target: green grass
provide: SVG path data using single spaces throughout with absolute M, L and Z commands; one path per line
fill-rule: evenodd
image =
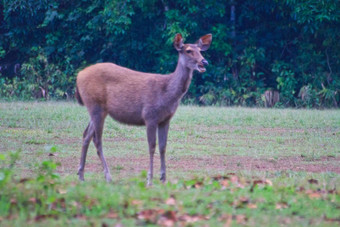
M 20 226 L 24 224 L 47 226 L 78 225 L 113 226 L 120 223 L 124 226 L 145 225 L 198 225 L 221 226 L 225 224 L 259 226 L 278 226 L 282 225 L 305 226 L 337 226 L 340 220 L 340 110 L 260 109 L 181 106 L 171 122 L 167 149 L 168 183 L 163 185 L 158 182 L 159 156 L 155 156 L 155 185 L 151 188 L 145 187 L 148 158 L 147 145 L 144 127 L 133 127 L 119 124 L 108 118 L 105 123 L 104 136 L 104 152 L 114 180 L 112 184 L 105 183 L 100 164 L 93 145 L 89 149 L 85 174 L 86 182 L 79 183 L 76 175 L 80 154 L 82 133 L 86 126 L 89 118 L 85 108 L 71 102 L 1 102 L 0 110 L 0 226 Z M 13 153 L 18 153 L 18 158 L 14 157 Z

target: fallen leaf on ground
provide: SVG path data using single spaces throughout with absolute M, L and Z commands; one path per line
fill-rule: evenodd
M 265 180 L 254 180 L 250 190 L 250 192 L 254 192 L 253 191 L 255 187 L 255 186 L 260 184 L 272 186 L 273 185 L 271 180 L 267 179 Z
M 307 181 L 311 184 L 318 184 L 318 180 L 314 179 L 310 179 Z
M 150 199 L 153 201 L 160 202 L 160 203 L 164 201 L 162 199 L 157 197 L 154 197 Z
M 340 224 L 340 218 L 327 218 L 325 215 L 324 219 L 325 221 L 330 222 L 336 222 Z
M 227 176 L 218 175 L 214 177 L 213 176 L 213 180 L 217 181 L 222 180 L 229 179 L 229 177 Z
M 229 180 L 225 179 L 221 181 L 220 184 L 225 187 L 228 187 L 229 185 Z
M 239 178 L 235 175 L 232 175 L 230 179 L 230 180 L 232 183 L 236 183 L 239 182 Z
M 245 204 L 249 203 L 249 198 L 241 196 L 238 200 L 234 200 L 232 204 L 233 206 L 237 208 L 244 207 L 245 205 Z
M 32 197 L 31 199 L 30 197 L 28 201 L 35 204 L 37 202 L 36 198 Z
M 163 216 L 161 217 L 164 217 L 171 220 L 176 221 L 177 221 L 176 212 L 174 211 L 167 211 L 161 215 Z
M 81 206 L 81 204 L 76 201 L 72 201 L 70 204 L 75 207 L 78 208 L 82 207 Z
M 175 225 L 175 222 L 172 220 L 171 220 L 164 218 L 161 217 L 157 222 L 157 225 L 162 226 L 170 227 Z
M 225 222 L 223 226 L 226 227 L 230 227 L 232 222 L 232 215 L 228 214 L 223 214 L 223 215 L 219 217 L 219 221 L 221 222 Z
M 308 194 L 309 198 L 313 199 L 316 198 L 321 198 L 321 194 L 316 192 L 315 192 Z
M 19 182 L 22 183 L 26 182 L 27 181 L 32 180 L 28 178 L 22 178 L 22 180 L 21 178 Z
M 301 186 L 296 190 L 301 192 L 305 191 L 305 188 L 303 186 Z
M 157 221 L 158 215 L 163 214 L 164 212 L 164 210 L 159 210 L 151 209 L 147 209 L 149 210 L 144 210 L 138 213 L 137 218 L 141 220 L 144 220 L 148 222 L 155 223 Z
M 106 216 L 106 218 L 113 219 L 114 219 L 118 218 L 118 214 L 116 212 L 112 211 L 110 211 Z
M 250 209 L 256 209 L 257 207 L 257 205 L 253 203 L 250 203 L 246 206 Z
M 17 204 L 17 199 L 13 198 L 11 198 L 10 203 L 14 205 L 15 204 Z
M 58 188 L 60 189 L 57 190 L 59 194 L 66 194 L 67 192 L 67 190 L 65 189 Z
M 253 182 L 253 186 L 257 185 L 258 184 L 263 184 L 271 186 L 273 185 L 271 180 L 267 179 L 263 180 L 256 180 Z
M 236 214 L 235 219 L 238 224 L 243 224 L 243 225 L 247 224 L 248 217 L 247 219 L 246 215 L 240 214 L 242 215 L 237 215 Z
M 193 223 L 199 221 L 206 220 L 210 219 L 208 217 L 201 215 L 193 215 L 191 216 L 186 214 L 181 216 L 177 219 L 183 222 L 189 223 Z
M 174 225 L 177 220 L 176 214 L 175 211 L 166 211 L 165 213 L 161 215 L 161 216 L 157 222 L 158 225 L 165 226 L 174 226 Z
M 167 199 L 165 203 L 168 205 L 174 206 L 175 204 L 176 206 L 176 202 L 175 198 L 171 197 Z
M 273 184 L 271 180 L 267 179 L 266 178 L 265 182 L 267 185 L 272 186 Z
M 249 202 L 249 198 L 247 197 L 241 196 L 239 199 L 240 202 L 244 203 L 248 203 Z
M 139 200 L 132 200 L 131 203 L 133 205 L 142 205 L 143 203 L 143 201 Z
M 327 191 L 329 192 L 327 193 L 332 194 L 336 194 L 336 189 L 335 188 Z M 339 192 L 339 194 L 340 194 L 340 193 Z
M 194 186 L 194 187 L 198 189 L 199 188 L 203 186 L 203 182 L 196 182 Z
M 275 207 L 277 209 L 283 209 L 288 208 L 288 207 L 287 203 L 277 203 Z
M 37 222 L 38 222 L 48 218 L 52 218 L 56 219 L 59 218 L 55 215 L 50 214 L 46 215 L 38 215 L 33 219 Z
M 74 216 L 75 218 L 83 220 L 86 220 L 88 218 L 84 215 L 82 214 L 78 214 Z

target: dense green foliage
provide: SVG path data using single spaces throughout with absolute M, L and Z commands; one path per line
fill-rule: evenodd
M 168 73 L 174 70 L 178 56 L 172 45 L 173 36 L 179 32 L 190 42 L 207 33 L 213 33 L 213 43 L 211 49 L 204 54 L 211 64 L 205 74 L 196 74 L 185 101 L 204 104 L 239 105 L 263 105 L 263 93 L 269 89 L 280 91 L 280 105 L 285 106 L 327 107 L 338 106 L 340 101 L 340 2 L 336 0 L 274 0 L 244 0 L 236 1 L 214 0 L 196 1 L 184 0 L 180 1 L 158 0 L 91 0 L 72 1 L 58 0 L 3 0 L 0 4 L 0 89 L 1 97 L 37 98 L 41 97 L 62 98 L 73 96 L 76 73 L 86 66 L 97 62 L 110 61 L 136 70 L 161 73 Z

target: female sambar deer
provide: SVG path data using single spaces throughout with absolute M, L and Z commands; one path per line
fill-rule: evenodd
M 205 66 L 209 64 L 202 56 L 200 52 L 207 50 L 210 46 L 212 39 L 212 35 L 208 34 L 202 37 L 194 44 L 184 44 L 181 34 L 176 34 L 174 41 L 174 47 L 178 51 L 179 55 L 177 66 L 175 72 L 167 75 L 144 73 L 135 71 L 110 63 L 100 63 L 90 66 L 79 72 L 77 78 L 76 97 L 79 103 L 87 107 L 90 117 L 90 121 L 86 129 L 83 134 L 83 139 L 82 150 L 78 174 L 80 180 L 84 181 L 84 170 L 87 152 L 90 141 L 93 139 L 99 157 L 102 163 L 106 180 L 110 182 L 112 179 L 103 154 L 102 145 L 102 136 L 104 121 L 108 114 L 114 119 L 122 123 L 133 125 L 146 125 L 150 159 L 148 175 L 148 185 L 152 185 L 153 173 L 153 160 L 156 144 L 156 132 L 158 128 L 159 147 L 161 163 L 161 175 L 160 180 L 165 183 L 166 177 L 165 154 L 170 119 L 172 118 L 183 96 L 187 91 L 191 81 L 194 69 L 202 73 L 206 71 Z

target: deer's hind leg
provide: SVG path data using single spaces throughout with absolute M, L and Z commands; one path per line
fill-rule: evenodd
M 92 111 L 91 116 L 91 120 L 93 124 L 94 130 L 93 141 L 97 150 L 97 152 L 98 156 L 101 161 L 106 181 L 111 183 L 112 179 L 112 178 L 108 167 L 103 153 L 102 142 L 102 138 L 104 122 L 107 115 L 107 114 L 101 107 L 97 107 Z
M 89 145 L 94 134 L 94 128 L 91 120 L 88 125 L 83 134 L 83 141 L 81 155 L 80 163 L 78 171 L 79 179 L 79 180 L 84 181 L 84 171 L 86 159 L 86 157 Z
M 165 157 L 167 140 L 169 127 L 169 121 L 166 121 L 158 126 L 158 134 L 159 148 L 161 164 L 160 177 L 160 181 L 161 179 L 162 183 L 165 183 L 166 179 L 166 170 Z

